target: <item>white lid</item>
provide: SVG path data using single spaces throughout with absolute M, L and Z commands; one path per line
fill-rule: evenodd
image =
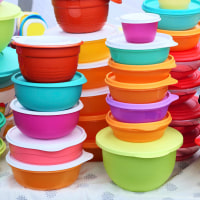
M 92 159 L 93 158 L 93 154 L 83 151 L 81 156 L 77 159 L 73 161 L 62 164 L 55 165 L 51 165 L 45 166 L 28 164 L 18 161 L 12 157 L 11 156 L 9 151 L 7 155 L 6 157 L 6 160 L 8 164 L 16 168 L 24 170 L 32 171 L 43 172 L 54 171 L 63 170 L 75 167 L 87 161 Z
M 161 33 L 156 33 L 156 36 L 154 41 L 149 43 L 135 44 L 137 43 L 128 43 L 125 38 L 122 34 L 115 37 L 111 37 L 107 39 L 106 44 L 109 47 L 121 49 L 132 50 L 143 50 L 154 49 L 170 47 L 175 46 L 179 43 L 174 42 L 172 37 L 170 35 Z
M 157 22 L 161 20 L 160 16 L 158 14 L 150 13 L 141 12 L 139 13 L 133 13 L 124 15 L 120 17 L 122 23 L 131 23 L 135 24 L 146 23 L 150 23 Z
M 41 35 L 43 36 L 13 36 L 12 39 L 16 42 L 20 44 L 26 45 L 37 46 L 63 46 L 76 44 L 82 42 L 82 40 L 78 38 L 73 37 L 70 38 L 66 36 L 58 36 L 60 37 L 54 36 L 47 36 Z
M 108 66 L 108 64 L 109 58 L 107 59 L 95 62 L 86 63 L 82 64 L 78 64 L 78 69 L 90 69 L 103 67 Z
M 64 32 L 59 26 L 54 27 L 50 29 L 47 29 L 44 34 L 47 35 L 63 36 L 67 36 L 68 38 L 75 37 L 81 39 L 83 41 L 90 41 L 104 39 L 110 36 L 112 36 L 119 33 L 118 27 L 113 25 L 107 24 L 102 28 L 102 29 L 96 32 L 88 33 L 77 34 Z
M 94 89 L 90 89 L 82 90 L 82 92 L 81 97 L 86 97 L 97 96 L 107 94 L 109 93 L 109 89 L 108 86 L 103 87 Z
M 11 144 L 20 147 L 30 149 L 40 150 L 44 151 L 51 152 L 59 151 L 72 146 L 79 144 L 85 140 L 87 136 L 84 129 L 79 126 L 76 126 L 74 130 L 68 135 L 61 138 L 48 140 L 43 140 L 31 138 L 21 133 L 21 131 L 15 126 L 9 130 L 6 136 L 6 140 Z
M 31 115 L 47 116 L 56 115 L 60 115 L 72 113 L 76 112 L 82 109 L 83 107 L 83 105 L 81 101 L 79 99 L 79 102 L 73 107 L 69 109 L 61 111 L 51 112 L 40 112 L 29 110 L 25 108 L 20 104 L 16 98 L 11 102 L 10 107 L 11 109 L 17 112 Z

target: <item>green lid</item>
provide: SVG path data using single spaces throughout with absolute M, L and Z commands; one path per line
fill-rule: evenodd
M 17 5 L 7 2 L 4 1 L 0 3 L 0 20 L 7 20 L 16 18 L 21 16 L 22 12 L 20 8 L 20 7 L 17 6 Z
M 5 124 L 6 123 L 6 119 L 3 114 L 3 113 L 0 112 L 0 131 L 1 129 Z
M 99 147 L 108 152 L 119 155 L 135 157 L 144 158 L 150 158 L 161 157 L 166 155 L 172 152 L 177 150 L 178 148 L 182 146 L 183 141 L 183 137 L 181 133 L 174 129 L 170 127 L 167 128 L 165 132 L 163 137 L 160 139 L 152 142 L 144 143 L 134 143 L 122 141 L 115 137 L 111 128 L 107 127 L 98 132 L 97 136 L 96 137 L 96 142 Z
M 6 145 L 0 137 L 0 156 L 3 154 L 6 148 Z

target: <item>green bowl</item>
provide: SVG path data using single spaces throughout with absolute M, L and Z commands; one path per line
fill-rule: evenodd
M 0 156 L 3 154 L 6 149 L 6 145 L 0 137 Z
M 153 190 L 161 186 L 167 181 L 171 174 L 173 170 L 175 164 L 176 156 L 176 150 L 181 146 L 183 142 L 183 138 L 181 134 L 176 130 L 169 127 L 162 138 L 156 141 L 151 142 L 147 143 L 131 143 L 122 141 L 118 139 L 114 136 L 111 127 L 106 127 L 108 128 L 103 129 L 97 134 L 96 139 L 97 145 L 102 148 L 103 156 L 103 161 L 106 172 L 114 183 L 125 190 L 137 192 L 144 192 Z

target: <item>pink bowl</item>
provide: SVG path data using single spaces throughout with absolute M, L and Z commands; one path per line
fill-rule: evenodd
M 86 139 L 86 135 L 85 131 L 81 127 L 77 126 L 70 134 L 66 136 L 59 139 L 51 140 L 41 140 L 30 138 L 20 132 L 20 130 L 16 127 L 11 128 L 7 133 L 6 138 L 9 143 L 10 151 L 12 156 L 17 160 L 25 163 L 37 165 L 53 165 L 66 163 L 74 160 L 81 156 L 82 152 L 82 142 Z
M 53 139 L 62 137 L 67 135 L 73 131 L 78 122 L 80 110 L 81 110 L 83 106 L 81 102 L 80 101 L 72 108 L 67 110 L 55 112 L 41 112 L 31 111 L 24 108 L 17 100 L 18 99 L 14 99 L 11 103 L 10 107 L 13 111 L 14 119 L 16 125 L 22 133 L 28 136 L 33 138 L 44 139 Z

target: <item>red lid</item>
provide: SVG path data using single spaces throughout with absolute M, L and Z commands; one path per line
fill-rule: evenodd
M 174 56 L 176 62 L 183 62 L 192 61 L 199 60 L 200 58 L 200 43 L 198 43 L 198 44 L 195 48 L 188 50 L 184 51 L 180 51 L 170 52 L 171 55 Z
M 183 79 L 178 80 L 178 83 L 174 85 L 169 86 L 169 90 L 183 89 L 194 88 L 200 86 L 200 71 L 196 70 L 198 71 L 196 71 L 191 75 Z
M 169 111 L 171 114 L 173 120 L 184 120 L 195 119 L 200 117 L 200 106 L 198 102 L 198 97 L 195 96 L 193 97 L 185 102 L 184 102 L 180 104 L 171 105 L 170 104 Z

